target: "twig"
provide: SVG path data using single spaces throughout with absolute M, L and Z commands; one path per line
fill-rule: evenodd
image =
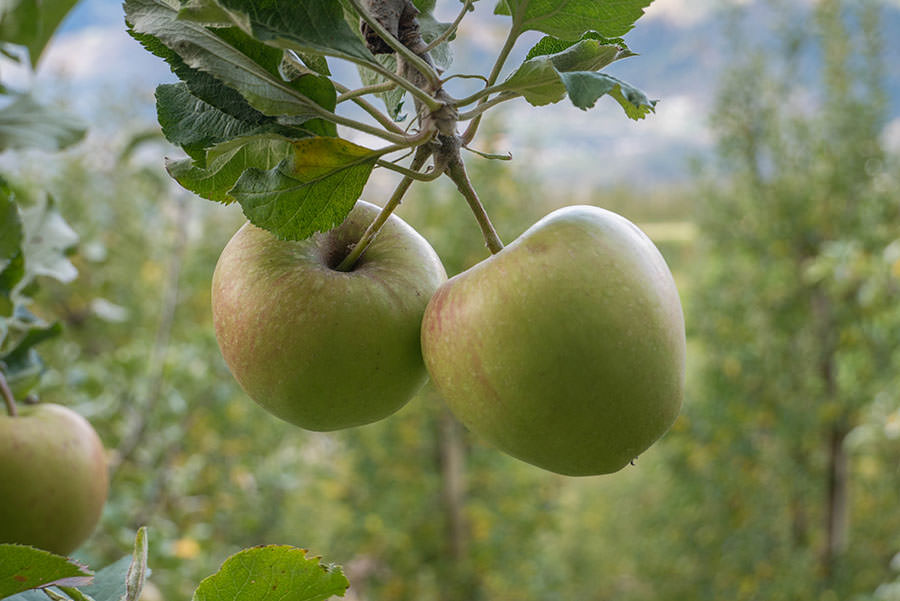
M 351 271 L 358 260 L 374 239 L 384 224 L 399 204 L 413 182 L 413 177 L 407 176 L 399 184 L 391 197 L 374 220 L 368 227 L 360 239 L 350 252 L 341 262 L 336 269 L 345 272 Z M 413 173 L 421 168 L 431 154 L 430 145 L 424 144 L 418 148 L 416 154 L 410 166 Z
M 500 103 L 520 97 L 520 94 L 513 92 L 505 92 L 479 104 L 474 108 L 459 115 L 459 119 L 462 121 L 479 118 L 485 111 Z M 463 138 L 464 145 L 472 141 L 467 139 L 464 133 Z
M 444 84 L 454 79 L 460 78 L 463 79 L 478 79 L 484 81 L 487 85 L 487 77 L 479 74 L 453 74 L 441 80 L 441 83 Z
M 396 82 L 385 82 L 383 83 L 366 86 L 352 90 L 340 84 L 335 84 L 335 86 L 341 93 L 337 98 L 336 103 L 339 104 L 357 97 L 369 94 L 376 94 L 391 91 L 397 87 Z
M 488 87 L 495 84 L 506 61 L 516 42 L 519 32 L 516 27 L 512 27 L 500 52 L 496 60 L 488 79 Z M 473 139 L 481 122 L 481 115 L 479 112 L 476 117 L 471 121 L 465 132 L 461 136 L 463 145 L 468 145 Z M 481 103 L 484 103 L 486 97 L 482 97 Z
M 355 95 L 347 98 L 359 106 L 380 123 L 385 128 L 395 133 L 406 136 L 406 132 L 395 123 L 391 118 L 380 111 L 377 108 L 367 101 Z M 359 91 L 357 90 L 351 91 L 346 87 L 336 82 L 333 82 L 337 91 L 341 92 L 354 93 Z M 390 85 L 389 89 L 396 87 L 395 83 Z M 341 97 L 338 97 L 337 103 L 341 103 Z
M 378 160 L 376 162 L 376 166 L 380 167 L 399 173 L 416 181 L 427 182 L 435 180 L 443 174 L 441 172 L 436 170 L 429 173 L 420 172 L 409 169 L 388 161 Z
M 456 185 L 460 193 L 464 196 L 477 220 L 482 232 L 486 245 L 492 254 L 496 254 L 503 249 L 503 245 L 478 196 L 468 177 L 463 161 L 458 157 L 458 150 L 455 159 L 450 162 L 446 170 L 446 174 Z
M 472 0 L 465 0 L 462 9 L 455 19 L 451 24 L 443 33 L 433 40 L 425 47 L 423 52 L 429 52 L 455 34 L 462 20 L 471 8 Z
M 14 397 L 3 372 L 0 370 L 0 394 L 2 394 L 9 417 L 17 417 L 18 415 Z
M 486 159 L 508 161 L 512 160 L 512 155 L 510 151 L 504 154 L 490 153 L 485 152 L 466 146 L 462 148 Z
M 389 31 L 362 5 L 361 0 L 348 0 L 362 19 L 385 43 L 419 71 L 433 89 L 438 89 L 440 85 L 438 75 L 431 66 L 417 54 L 405 46 L 393 33 Z

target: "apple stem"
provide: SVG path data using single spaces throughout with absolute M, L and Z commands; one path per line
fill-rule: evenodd
M 395 209 L 399 206 L 403 197 L 413 182 L 413 177 L 406 176 L 399 184 L 391 197 L 348 254 L 335 269 L 339 271 L 348 272 L 353 269 L 358 260 L 372 242 Z M 410 165 L 410 169 L 417 171 L 422 167 L 432 153 L 427 143 L 417 147 L 416 153 Z
M 0 371 L 0 394 L 2 394 L 8 413 L 10 417 L 17 417 L 18 414 L 14 397 L 10 388 L 2 371 Z
M 448 163 L 445 172 L 450 179 L 455 183 L 459 191 L 466 199 L 481 229 L 486 245 L 492 254 L 496 254 L 502 250 L 504 246 L 495 229 L 468 176 L 463 162 L 457 151 Z

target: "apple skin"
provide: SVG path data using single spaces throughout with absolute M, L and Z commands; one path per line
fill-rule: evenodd
M 217 341 L 229 368 L 246 393 L 268 411 L 290 423 L 313 431 L 330 431 L 375 422 L 397 411 L 420 389 L 427 377 L 418 343 L 422 316 L 432 294 L 446 279 L 444 268 L 429 243 L 399 217 L 391 216 L 350 273 L 333 270 L 381 209 L 359 200 L 345 221 L 331 231 L 300 241 L 284 241 L 253 225 L 245 224 L 224 248 L 213 275 L 212 308 Z
M 683 394 L 685 362 L 685 331 L 681 304 L 671 273 L 657 248 L 634 224 L 614 213 L 590 206 L 571 206 L 550 213 L 498 253 L 446 282 L 432 298 L 423 320 L 422 341 L 424 359 L 434 384 L 455 415 L 471 430 L 510 455 L 556 473 L 578 476 L 616 472 L 645 450 L 669 428 L 679 413 Z
M 108 473 L 103 446 L 95 431 L 83 417 L 67 408 L 53 403 L 19 407 L 17 417 L 0 416 L 0 543 L 17 543 L 33 546 L 61 555 L 67 555 L 79 547 L 93 532 L 100 518 L 108 493 Z

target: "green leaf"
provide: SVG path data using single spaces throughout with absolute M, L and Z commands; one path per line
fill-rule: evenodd
M 298 52 L 297 54 L 305 65 L 312 70 L 320 74 L 328 76 L 331 74 L 326 57 L 312 53 L 306 52 Z
M 649 113 L 654 112 L 657 101 L 649 99 L 643 92 L 616 78 L 602 73 L 586 72 L 561 73 L 562 78 L 573 104 L 583 110 L 593 107 L 597 99 L 606 94 L 612 96 L 622 107 L 630 118 L 636 120 L 643 119 Z
M 226 27 L 232 25 L 231 17 L 227 11 L 226 11 L 213 0 L 190 0 L 183 2 L 178 13 L 178 18 L 182 20 L 187 20 L 199 23 L 205 26 Z
M 43 364 L 32 355 L 33 347 L 46 340 L 59 336 L 63 330 L 59 321 L 49 325 L 43 322 L 38 322 L 31 326 L 11 350 L 0 358 L 6 364 L 8 373 L 13 376 L 17 374 L 29 374 L 42 371 Z
M 391 90 L 377 94 L 384 104 L 389 115 L 396 121 L 402 121 L 407 117 L 402 111 L 406 94 L 406 90 L 398 86 Z M 387 80 L 384 77 L 373 71 L 360 65 L 358 71 L 363 85 L 368 86 L 384 84 Z M 375 59 L 387 70 L 394 72 L 396 68 L 396 56 L 393 54 L 380 54 Z
M 257 120 L 241 120 L 233 117 L 191 94 L 186 84 L 163 84 L 157 87 L 156 94 L 157 116 L 164 136 L 170 142 L 188 149 L 192 148 L 205 149 L 222 142 L 238 137 L 269 131 L 281 131 L 286 129 L 261 113 L 257 113 L 261 119 Z
M 319 137 L 295 141 L 293 155 L 270 170 L 247 169 L 228 193 L 239 202 L 251 223 L 270 231 L 279 238 L 293 240 L 305 239 L 316 232 L 328 230 L 342 222 L 355 204 L 378 158 L 378 153 L 340 139 Z
M 188 66 L 175 52 L 171 50 L 157 38 L 148 34 L 140 34 L 129 28 L 128 33 L 143 45 L 147 50 L 165 60 L 170 66 L 174 74 L 178 76 L 189 88 L 192 95 L 236 119 L 253 124 L 258 124 L 275 119 L 267 116 L 253 108 L 236 90 L 227 86 L 211 75 Z
M 290 116 L 295 123 L 314 118 L 318 115 L 315 107 L 321 102 L 328 104 L 328 84 L 318 81 L 313 84 L 304 78 L 294 82 L 284 82 L 278 71 L 282 52 L 266 46 L 233 28 L 219 29 L 208 29 L 197 23 L 177 19 L 177 11 L 161 0 L 127 0 L 125 4 L 126 17 L 134 33 L 152 35 L 177 54 L 187 66 L 208 73 L 239 92 L 253 108 L 269 116 Z M 317 103 L 316 95 L 323 96 Z
M 547 55 L 538 54 L 533 58 L 527 60 L 501 84 L 499 90 L 520 93 L 530 103 L 537 106 L 557 102 L 565 97 L 566 87 L 559 74 L 570 71 L 592 71 L 602 68 L 619 59 L 632 54 L 618 46 L 606 44 L 602 40 L 586 39 L 569 45 L 559 52 Z M 545 44 L 539 52 L 551 48 L 551 44 Z
M 0 6 L 0 40 L 11 43 L 26 46 L 29 51 L 29 56 L 33 67 L 37 64 L 48 42 L 57 28 L 64 18 L 77 2 L 77 0 L 5 0 Z
M 6 261 L 6 265 L 0 268 L 0 317 L 11 315 L 14 308 L 14 302 L 12 298 L 12 293 L 23 278 L 25 274 L 25 267 L 24 256 L 20 250 L 16 255 Z M 3 336 L 0 336 L 0 345 L 3 341 Z
M 550 59 L 546 57 L 539 57 L 525 62 L 505 80 L 499 89 L 505 91 L 509 91 L 519 93 L 530 103 L 535 106 L 540 106 L 557 102 L 563 99 L 566 94 L 566 90 L 555 67 Z
M 21 211 L 25 236 L 22 248 L 25 256 L 26 275 L 20 286 L 26 286 L 38 276 L 47 276 L 64 283 L 72 281 L 77 275 L 77 270 L 67 257 L 68 251 L 78 243 L 78 236 L 65 221 L 58 211 L 52 198 L 47 199 Z
M 142 527 L 137 530 L 134 546 L 134 550 L 131 563 L 128 569 L 125 580 L 126 592 L 121 601 L 138 601 L 143 590 L 148 570 L 147 566 L 148 554 L 148 550 L 147 527 Z
M 420 32 L 424 41 L 429 44 L 441 35 L 449 28 L 451 24 L 437 21 L 430 12 L 430 9 L 426 10 L 420 7 L 420 14 L 418 18 L 420 28 Z M 452 51 L 449 44 L 446 41 L 439 44 L 430 51 L 430 55 L 436 65 L 445 71 L 449 69 L 452 64 L 453 56 Z
M 290 139 L 269 134 L 235 139 L 215 146 L 207 151 L 204 167 L 189 159 L 174 161 L 168 161 L 166 167 L 170 175 L 184 187 L 194 193 L 206 199 L 227 204 L 236 200 L 228 194 L 245 170 L 251 168 L 270 170 L 292 155 L 295 149 Z
M 38 104 L 29 94 L 16 95 L 11 103 L 0 109 L 0 151 L 12 148 L 33 148 L 50 151 L 56 151 L 76 143 L 84 137 L 85 127 L 80 119 L 70 114 Z
M 85 567 L 66 558 L 28 546 L 11 544 L 0 544 L 0 599 L 8 597 L 32 589 L 55 585 L 68 586 L 81 586 L 91 582 L 92 572 Z
M 293 601 L 323 601 L 333 596 L 344 596 L 349 583 L 339 567 L 332 564 L 321 564 L 318 558 L 307 558 L 305 550 L 287 546 L 266 546 L 243 550 L 226 560 L 218 573 L 202 581 L 193 596 L 193 601 L 256 601 L 267 597 L 284 598 Z
M 588 31 L 594 31 L 605 37 L 612 38 L 624 35 L 631 30 L 635 23 L 643 14 L 645 8 L 651 4 L 652 0 L 500 0 L 494 13 L 512 16 L 514 30 L 519 33 L 531 30 L 540 31 L 561 39 L 572 40 L 578 39 Z
M 318 53 L 347 59 L 354 62 L 373 63 L 374 57 L 359 37 L 345 21 L 343 11 L 339 2 L 332 0 L 323 1 L 269 0 L 219 0 L 219 4 L 229 10 L 235 23 L 255 38 L 274 46 L 305 52 Z
M 120 601 L 125 594 L 126 590 L 125 582 L 127 573 L 132 561 L 131 556 L 126 556 L 96 572 L 92 585 L 79 588 L 96 601 Z
M 12 195 L 8 191 L 0 194 L 0 271 L 19 253 L 23 235 L 22 224 L 17 205 L 14 201 Z
M 3 368 L 7 382 L 15 398 L 25 398 L 40 382 L 41 377 L 45 370 L 45 365 L 37 352 L 31 348 L 19 362 L 7 363 L 5 359 L 0 358 L 6 366 L 1 368 Z
M 615 46 L 619 48 L 621 53 L 628 56 L 635 55 L 629 51 L 623 38 L 606 38 L 595 32 L 588 32 L 583 35 L 581 39 L 571 41 L 561 40 L 552 36 L 545 36 L 536 44 L 530 49 L 526 56 L 525 60 L 531 59 L 540 56 L 560 53 L 581 41 L 590 39 L 595 40 L 602 46 Z M 626 56 L 620 56 L 617 58 L 623 58 Z

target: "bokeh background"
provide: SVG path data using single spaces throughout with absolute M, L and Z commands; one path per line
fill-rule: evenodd
M 689 338 L 688 388 L 683 413 L 665 438 L 618 475 L 576 479 L 553 475 L 504 456 L 465 432 L 428 386 L 405 409 L 379 424 L 322 435 L 292 428 L 259 409 L 237 388 L 219 354 L 210 323 L 209 284 L 216 257 L 243 219 L 238 207 L 214 206 L 181 190 L 165 176 L 162 157 L 179 155 L 157 135 L 152 89 L 173 79 L 165 66 L 125 35 L 121 7 L 113 0 L 82 0 L 62 25 L 35 73 L 8 61 L 0 64 L 5 83 L 37 94 L 81 115 L 90 126 L 88 139 L 64 153 L 15 152 L 0 156 L 3 172 L 19 186 L 50 190 L 81 241 L 73 259 L 81 275 L 69 286 L 46 281 L 37 300 L 42 314 L 63 320 L 66 333 L 46 346 L 42 398 L 71 406 L 93 422 L 109 449 L 113 487 L 99 530 L 78 556 L 97 567 L 124 555 L 138 525 L 150 526 L 152 582 L 147 601 L 183 599 L 233 551 L 266 542 L 301 546 L 344 566 L 356 601 L 655 600 L 900 600 L 900 3 L 895 0 L 657 0 L 625 41 L 639 54 L 610 69 L 660 101 L 655 115 L 635 124 L 608 98 L 588 113 L 562 104 L 537 110 L 518 100 L 490 115 L 474 145 L 484 151 L 514 154 L 511 163 L 470 158 L 471 176 L 504 241 L 509 241 L 554 207 L 590 203 L 619 212 L 642 226 L 661 249 L 676 276 L 685 309 Z M 431 241 L 452 275 L 488 256 L 475 221 L 451 184 L 416 184 L 399 213 Z M 503 40 L 503 21 L 482 1 L 460 30 L 454 71 L 484 73 Z M 377 171 L 363 198 L 379 203 L 397 180 Z M 436 15 L 450 21 L 459 3 L 441 0 Z

